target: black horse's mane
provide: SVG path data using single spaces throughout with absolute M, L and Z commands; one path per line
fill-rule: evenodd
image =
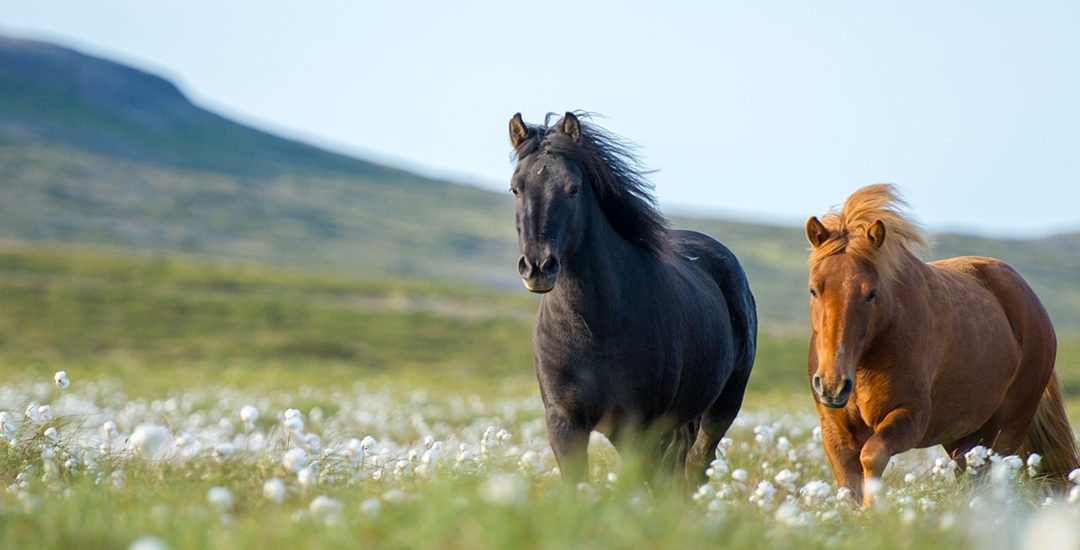
M 528 137 L 518 145 L 515 152 L 519 160 L 538 152 L 560 155 L 578 163 L 583 169 L 605 216 L 616 232 L 629 242 L 660 256 L 665 256 L 669 251 L 669 222 L 658 209 L 652 193 L 653 186 L 647 179 L 648 172 L 635 157 L 633 144 L 590 123 L 580 120 L 580 139 L 576 140 L 560 130 L 562 119 L 555 124 L 527 125 Z M 579 120 L 589 117 L 587 113 L 575 113 Z

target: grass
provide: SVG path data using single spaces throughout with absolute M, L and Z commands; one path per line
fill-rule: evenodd
M 152 396 L 176 384 L 206 384 L 221 381 L 241 386 L 261 384 L 282 388 L 306 384 L 333 385 L 356 379 L 408 380 L 466 388 L 474 384 L 532 384 L 531 327 L 538 299 L 531 295 L 447 282 L 316 273 L 181 255 L 69 246 L 45 246 L 7 243 L 0 245 L 0 326 L 0 375 L 45 378 L 57 370 L 77 371 L 84 378 L 118 378 L 126 381 L 126 390 L 136 395 Z M 749 389 L 750 400 L 779 404 L 793 398 L 802 408 L 811 406 L 806 389 L 806 335 L 765 317 L 759 339 L 758 356 Z M 1080 339 L 1064 333 L 1061 338 L 1058 366 L 1069 395 L 1080 396 Z
M 527 294 L 449 283 L 315 273 L 185 256 L 91 248 L 0 244 L 0 408 L 18 419 L 31 401 L 50 404 L 56 417 L 40 426 L 23 421 L 0 447 L 0 548 L 126 547 L 139 537 L 152 534 L 174 548 L 254 547 L 259 545 L 484 548 L 644 547 L 973 548 L 994 540 L 1017 545 L 1038 522 L 1039 484 L 1017 480 L 1007 493 L 934 477 L 934 452 L 903 455 L 885 476 L 890 490 L 882 508 L 864 512 L 835 500 L 806 503 L 798 488 L 810 480 L 833 478 L 811 429 L 816 421 L 805 378 L 806 336 L 765 321 L 746 402 L 725 457 L 730 468 L 748 472 L 745 484 L 721 473 L 709 483 L 714 493 L 690 501 L 680 490 L 646 485 L 637 477 L 634 453 L 617 456 L 600 441 L 592 447 L 592 486 L 567 492 L 556 479 L 531 363 L 530 330 L 537 299 Z M 137 425 L 150 422 L 194 442 L 164 458 L 133 455 L 130 444 Z M 1080 375 L 1080 339 L 1063 337 L 1059 363 L 1076 419 Z M 289 447 L 304 448 L 319 484 L 305 487 L 283 464 L 282 454 Z M 383 452 L 378 465 L 348 457 L 349 439 L 375 435 Z M 486 459 L 455 460 L 461 448 L 481 457 L 487 427 L 507 430 L 507 440 Z M 304 413 L 306 432 L 320 437 L 316 443 L 282 429 L 282 410 L 295 407 Z M 263 498 L 263 482 L 274 477 L 284 480 L 288 492 L 280 504 Z M 419 473 L 429 436 L 440 444 L 433 475 Z M 207 496 L 212 487 L 226 487 L 236 503 L 217 510 Z M 240 427 L 239 409 L 248 403 L 257 406 L 262 417 L 251 429 Z M 73 387 L 60 392 L 49 383 L 56 370 L 69 372 Z M 104 441 L 98 426 L 110 418 L 119 424 L 120 436 Z M 765 480 L 778 492 L 767 505 L 753 496 Z M 341 512 L 312 509 L 318 496 L 335 499 Z M 798 485 L 785 490 L 776 479 L 784 469 L 797 475 Z M 543 469 L 523 473 L 522 458 L 531 451 Z M 45 433 L 50 426 L 59 430 L 56 444 Z M 789 495 L 799 508 L 782 507 Z

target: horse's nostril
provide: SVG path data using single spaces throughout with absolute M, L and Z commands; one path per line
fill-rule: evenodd
M 853 381 L 850 379 L 845 379 L 842 385 L 840 395 L 846 395 L 850 394 L 853 389 Z
M 526 257 L 523 255 L 519 258 L 518 265 L 518 269 L 520 277 L 526 278 L 530 276 L 532 271 L 532 267 Z
M 822 379 L 820 375 L 814 375 L 812 381 L 813 389 L 820 394 L 822 390 Z
M 550 276 L 558 273 L 560 268 L 559 260 L 554 256 L 548 256 L 542 260 L 539 266 L 541 273 Z

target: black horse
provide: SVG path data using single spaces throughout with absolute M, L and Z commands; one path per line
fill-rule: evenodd
M 516 222 L 521 252 L 517 267 L 526 289 L 543 295 L 534 331 L 534 358 L 552 447 L 565 481 L 580 482 L 587 473 L 587 445 L 590 432 L 596 428 L 620 448 L 620 441 L 644 441 L 632 434 L 656 433 L 647 449 L 653 469 L 663 464 L 693 482 L 700 481 L 717 445 L 737 415 L 755 357 L 757 330 L 756 305 L 742 267 L 730 249 L 697 231 L 672 230 L 654 204 L 649 184 L 626 143 L 569 112 L 554 125 L 526 125 L 518 113 L 510 120 L 510 136 L 518 160 L 511 184 L 516 204 Z

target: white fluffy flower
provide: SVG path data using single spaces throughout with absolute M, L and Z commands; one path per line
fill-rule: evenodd
M 369 498 L 360 503 L 360 511 L 366 515 L 371 516 L 377 516 L 381 508 L 381 501 L 376 498 Z
M 795 485 L 798 475 L 790 470 L 785 468 L 775 475 L 774 480 L 778 486 L 782 487 L 789 492 L 793 492 L 795 489 Z
M 776 493 L 775 487 L 768 480 L 763 480 L 758 485 L 749 498 L 750 502 L 765 510 L 770 510 Z
M 988 449 L 984 446 L 978 445 L 969 450 L 964 456 L 967 466 L 968 473 L 975 474 L 979 468 L 985 465 L 990 454 Z
M 135 454 L 141 457 L 153 457 L 169 440 L 171 435 L 168 429 L 160 425 L 147 423 L 138 425 L 130 437 L 130 444 Z
M 1080 485 L 1080 468 L 1072 470 L 1068 475 L 1068 480 L 1072 483 L 1076 485 Z
M 1026 463 L 1028 470 L 1028 474 L 1032 477 L 1036 477 L 1039 472 L 1042 460 L 1042 456 L 1036 453 L 1032 453 L 1028 458 Z
M 314 517 L 329 521 L 335 521 L 339 519 L 343 506 L 341 501 L 323 495 L 319 495 L 314 498 L 309 505 L 309 511 Z
M 246 405 L 240 409 L 240 416 L 245 426 L 249 430 L 253 428 L 255 423 L 259 417 L 259 411 L 254 405 Z
M 159 538 L 151 536 L 142 536 L 133 541 L 128 550 L 168 550 L 169 547 Z
M 829 484 L 820 480 L 812 480 L 803 485 L 799 492 L 803 499 L 805 506 L 813 506 L 822 504 L 829 496 L 831 492 L 831 488 Z
M 14 418 L 8 411 L 0 411 L 0 435 L 4 435 L 13 432 L 17 426 Z
M 519 461 L 519 466 L 523 472 L 529 475 L 537 475 L 545 471 L 545 467 L 542 460 L 538 454 L 534 450 L 529 450 L 523 453 Z
M 39 403 L 31 401 L 28 405 L 25 411 L 25 416 L 28 420 L 34 424 L 41 424 L 40 412 Z
M 284 420 L 283 425 L 286 430 L 291 432 L 298 433 L 302 432 L 304 427 L 304 422 L 302 414 L 298 409 L 287 409 L 284 414 Z
M 227 511 L 232 509 L 234 505 L 234 500 L 230 491 L 226 488 L 218 486 L 214 486 L 208 491 L 207 498 L 208 502 L 219 511 Z
M 280 503 L 284 500 L 286 493 L 286 488 L 284 482 L 277 478 L 271 478 L 264 483 L 263 488 L 263 497 L 276 503 Z
M 363 450 L 369 455 L 376 454 L 378 445 L 378 441 L 372 435 L 367 435 L 360 441 L 360 445 Z
M 55 385 L 60 389 L 65 389 L 70 386 L 70 381 L 66 372 L 67 371 L 59 371 L 55 373 L 54 378 Z
M 516 475 L 507 473 L 493 475 L 479 487 L 478 492 L 481 499 L 489 503 L 505 505 L 514 505 L 521 504 L 525 497 L 525 484 L 523 479 Z
M 307 454 L 303 449 L 295 447 L 285 452 L 282 461 L 283 467 L 290 472 L 298 472 L 307 465 Z
M 311 467 L 305 467 L 297 472 L 297 480 L 303 489 L 308 490 L 312 488 L 318 484 L 318 477 Z

